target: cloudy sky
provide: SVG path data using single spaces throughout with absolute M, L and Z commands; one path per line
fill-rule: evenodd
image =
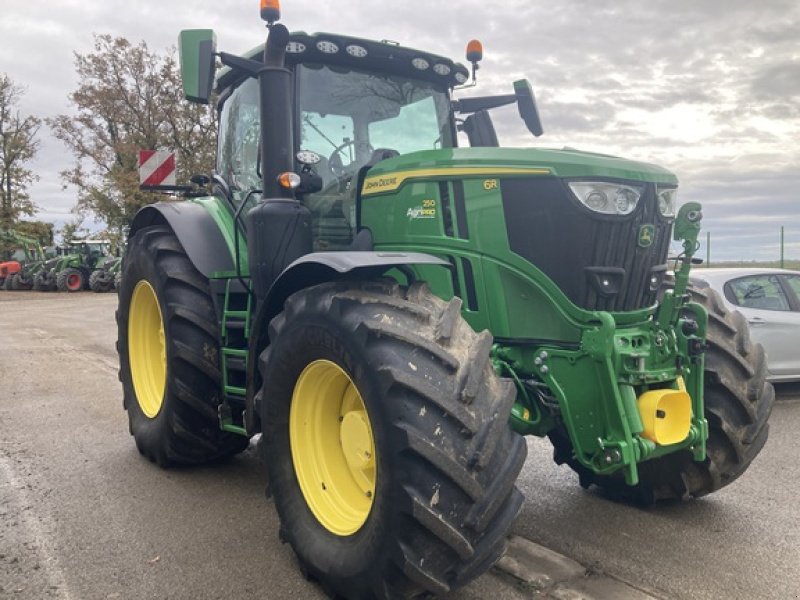
M 455 2 L 409 0 L 398 2 L 283 0 L 282 20 L 291 30 L 330 31 L 377 39 L 389 39 L 463 60 L 464 43 L 475 36 L 483 41 L 485 51 L 476 94 L 509 93 L 512 80 L 525 76 L 533 82 L 546 134 L 535 140 L 528 136 L 513 109 L 499 109 L 496 120 L 503 145 L 567 146 L 658 163 L 675 172 L 681 181 L 680 199 L 703 202 L 706 228 L 712 235 L 712 260 L 777 259 L 780 226 L 786 226 L 786 256 L 800 259 L 800 3 L 796 0 L 614 0 Z M 67 96 L 76 86 L 72 53 L 90 51 L 93 32 L 120 35 L 161 50 L 174 45 L 180 28 L 209 27 L 217 31 L 219 48 L 241 53 L 264 40 L 256 0 L 126 0 L 4 0 L 0 20 L 0 70 L 27 89 L 23 110 L 44 117 L 71 112 Z M 33 166 L 41 178 L 31 191 L 43 218 L 61 223 L 69 219 L 75 190 L 62 190 L 58 173 L 71 162 L 63 147 L 44 127 L 40 133 L 41 149 Z

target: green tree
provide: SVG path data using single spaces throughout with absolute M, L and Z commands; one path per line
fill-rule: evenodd
M 144 41 L 134 46 L 126 38 L 97 35 L 92 53 L 74 55 L 79 84 L 70 99 L 78 114 L 60 115 L 48 121 L 56 136 L 65 143 L 76 159 L 73 167 L 61 174 L 65 183 L 78 188 L 77 212 L 91 211 L 105 220 L 111 230 L 120 230 L 128 224 L 139 208 L 164 197 L 138 190 L 138 150 L 168 148 L 176 153 L 178 183 L 188 184 L 192 174 L 209 174 L 213 167 L 216 133 L 215 114 L 209 106 L 193 104 L 184 100 L 174 49 L 163 55 L 149 49 Z
M 5 73 L 0 78 L 0 228 L 12 229 L 21 215 L 33 215 L 36 208 L 27 191 L 28 186 L 38 178 L 26 165 L 35 157 L 39 142 L 36 138 L 41 122 L 39 118 L 21 113 L 18 106 L 24 90 L 15 84 Z
M 54 227 L 52 223 L 40 221 L 35 221 L 19 220 L 14 228 L 17 233 L 38 239 L 43 246 L 51 246 L 54 242 Z
M 89 236 L 89 230 L 83 226 L 83 218 L 79 216 L 71 221 L 65 223 L 58 231 L 61 244 L 66 244 L 76 238 L 81 239 Z

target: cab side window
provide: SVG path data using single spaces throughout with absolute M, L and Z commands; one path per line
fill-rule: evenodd
M 257 80 L 247 79 L 233 91 L 223 104 L 220 116 L 217 159 L 217 171 L 229 186 L 235 204 L 242 202 L 252 190 L 261 189 L 261 179 L 258 173 L 260 126 Z
M 726 296 L 736 304 L 744 308 L 780 311 L 790 311 L 790 305 L 777 277 L 773 275 L 759 275 L 732 280 L 726 284 Z

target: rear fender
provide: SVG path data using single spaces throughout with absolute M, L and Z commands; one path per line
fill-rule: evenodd
M 245 425 L 250 435 L 260 431 L 260 422 L 254 400 L 256 389 L 261 386 L 260 375 L 257 371 L 258 357 L 269 343 L 268 326 L 270 321 L 281 312 L 288 297 L 301 289 L 327 282 L 345 279 L 369 279 L 379 277 L 391 269 L 402 269 L 414 265 L 439 265 L 451 269 L 450 263 L 430 255 L 421 253 L 352 251 L 354 252 L 324 252 L 308 254 L 296 260 L 283 271 L 270 288 L 264 301 L 260 303 L 252 326 L 249 346 L 247 372 L 247 393 Z
M 222 273 L 235 271 L 235 266 L 230 245 L 226 239 L 225 233 L 206 208 L 200 203 L 185 201 L 183 202 L 161 202 L 146 206 L 139 211 L 132 222 L 129 235 L 131 238 L 138 230 L 151 225 L 165 223 L 172 229 L 195 268 L 207 278 L 212 279 Z

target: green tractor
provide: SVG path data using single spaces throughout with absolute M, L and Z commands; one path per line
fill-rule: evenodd
M 48 256 L 43 249 L 38 259 L 23 264 L 19 272 L 15 275 L 12 284 L 14 290 L 29 290 L 34 289 L 34 284 L 37 276 L 43 269 Z
M 99 293 L 110 292 L 116 289 L 121 275 L 122 256 L 108 256 L 98 260 L 89 277 L 89 288 L 93 291 Z
M 57 250 L 57 255 L 46 262 L 43 268 L 34 281 L 34 289 L 45 291 L 54 291 L 77 292 L 89 288 L 90 277 L 98 262 L 108 255 L 109 241 L 89 239 L 83 240 L 75 239 Z
M 68 254 L 69 250 L 67 246 L 53 246 L 45 249 L 45 258 L 41 265 L 41 267 L 34 276 L 33 281 L 33 290 L 38 291 L 56 291 L 56 281 L 53 272 L 64 255 Z
M 130 429 L 139 452 L 162 467 L 197 464 L 237 455 L 257 433 L 280 523 L 280 535 L 297 553 L 304 573 L 332 594 L 352 598 L 419 598 L 455 590 L 489 569 L 504 551 L 506 535 L 524 500 L 514 484 L 526 458 L 525 434 L 550 438 L 556 462 L 571 466 L 583 487 L 597 486 L 613 496 L 647 503 L 704 496 L 736 480 L 759 453 L 767 437 L 774 392 L 765 379 L 764 355 L 739 314 L 727 312 L 717 295 L 687 288 L 702 216 L 699 203 L 676 206 L 676 177 L 658 166 L 580 151 L 498 147 L 489 109 L 514 102 L 531 133 L 542 133 L 530 84 L 521 80 L 508 95 L 452 99 L 452 91 L 469 80 L 469 69 L 446 58 L 390 43 L 330 34 L 289 33 L 268 3 L 261 13 L 270 24 L 266 44 L 241 57 L 217 51 L 211 30 L 182 31 L 180 41 L 183 83 L 188 99 L 208 103 L 215 82 L 219 120 L 218 155 L 211 196 L 144 207 L 130 227 L 117 315 L 120 374 Z M 673 239 L 681 249 L 670 275 L 667 256 Z M 471 147 L 458 147 L 458 131 L 466 133 Z M 480 51 L 472 44 L 473 79 Z

